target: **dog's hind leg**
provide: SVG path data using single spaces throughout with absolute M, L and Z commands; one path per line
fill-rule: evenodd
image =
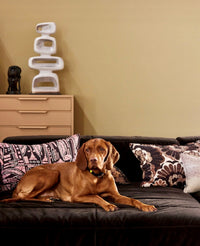
M 34 168 L 27 172 L 20 181 L 17 186 L 13 193 L 13 199 L 24 200 L 33 200 L 38 199 L 36 200 L 48 201 L 48 199 L 39 198 L 37 199 L 37 196 L 41 194 L 47 190 L 50 189 L 55 186 L 58 181 L 59 181 L 59 171 L 45 168 L 43 167 L 37 167 L 39 168 Z

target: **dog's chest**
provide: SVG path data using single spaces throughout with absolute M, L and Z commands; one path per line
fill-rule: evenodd
M 92 193 L 99 194 L 106 191 L 108 188 L 107 186 L 108 182 L 106 182 L 106 179 L 102 177 L 103 178 L 97 178 L 99 177 L 95 178 L 92 180 L 91 192 L 92 191 L 94 192 Z

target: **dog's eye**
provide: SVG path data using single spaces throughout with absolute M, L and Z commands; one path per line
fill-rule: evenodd
M 88 148 L 85 149 L 86 152 L 90 152 L 90 149 Z
M 106 151 L 105 150 L 103 147 L 99 147 L 99 151 L 102 152 Z

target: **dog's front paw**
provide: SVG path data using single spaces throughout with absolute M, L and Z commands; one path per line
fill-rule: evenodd
M 146 205 L 146 204 L 142 206 L 141 209 L 143 211 L 148 212 L 152 212 L 157 211 L 157 208 L 155 206 L 151 205 Z
M 108 211 L 114 212 L 112 211 L 117 211 L 118 209 L 118 207 L 113 204 L 107 203 L 109 204 L 107 204 L 103 207 L 105 211 L 110 212 Z

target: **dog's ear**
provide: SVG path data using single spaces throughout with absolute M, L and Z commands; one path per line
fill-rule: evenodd
M 79 169 L 83 170 L 83 171 L 87 169 L 87 160 L 85 154 L 85 145 L 84 143 L 78 151 L 77 158 L 76 156 L 76 161 L 75 161 L 77 166 L 78 166 Z
M 106 145 L 108 146 L 108 153 L 106 158 L 105 163 L 107 169 L 110 170 L 112 169 L 114 164 L 118 161 L 120 156 L 119 153 L 111 143 L 106 141 Z

